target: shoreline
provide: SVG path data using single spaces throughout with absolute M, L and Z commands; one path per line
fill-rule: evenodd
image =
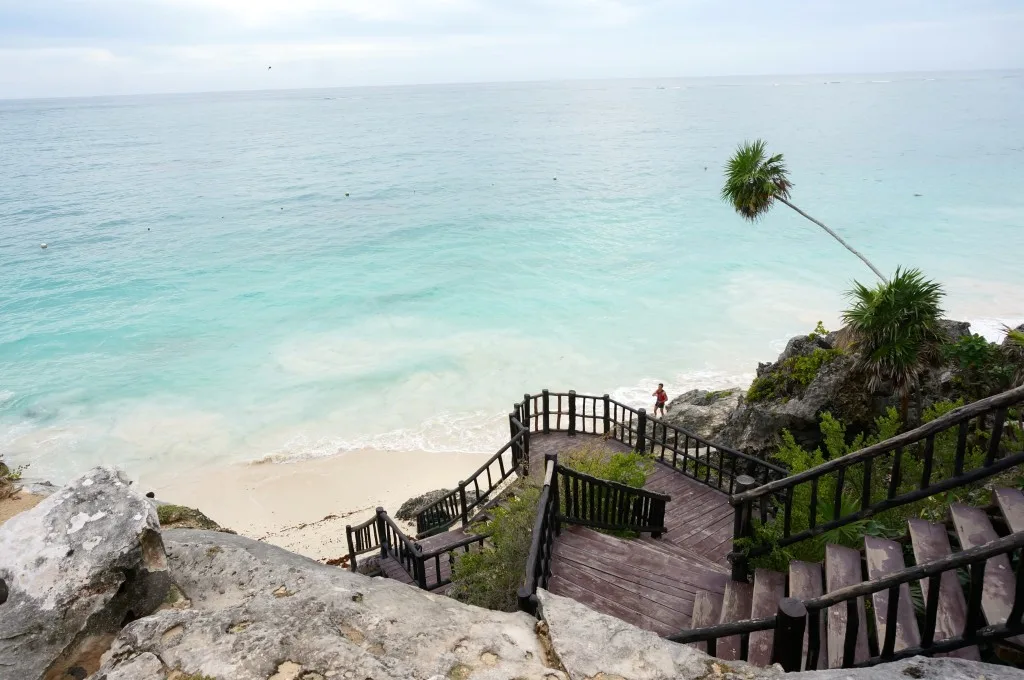
M 238 463 L 208 467 L 174 475 L 151 475 L 140 478 L 137 484 L 142 492 L 153 491 L 159 501 L 196 508 L 218 523 L 247 537 L 266 542 L 320 561 L 335 559 L 348 553 L 344 526 L 360 523 L 371 517 L 379 505 L 393 515 L 402 503 L 412 497 L 440 488 L 453 488 L 494 453 L 435 453 L 362 449 L 324 458 L 287 463 Z

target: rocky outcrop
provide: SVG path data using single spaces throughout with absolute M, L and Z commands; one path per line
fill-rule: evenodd
M 32 509 L 11 518 L 0 529 L 0 665 L 6 677 L 30 680 L 41 678 L 82 678 L 99 668 L 99 658 L 126 621 L 152 613 L 164 599 L 170 583 L 156 512 L 143 497 L 131 491 L 127 477 L 113 468 L 98 468 L 74 480 Z
M 716 660 L 690 647 L 674 644 L 568 599 L 540 592 L 543 622 L 522 613 L 504 613 L 477 608 L 386 579 L 375 579 L 321 564 L 268 544 L 221 532 L 186 529 L 159 530 L 151 505 L 131 491 L 121 474 L 106 468 L 92 471 L 0 529 L 0 574 L 8 591 L 0 588 L 0 677 L 21 680 L 91 679 L 98 680 L 474 680 L 595 680 L 653 680 L 663 678 L 735 680 L 782 680 L 781 671 Z M 815 677 L 873 680 L 938 679 L 1020 680 L 1024 674 L 1013 669 L 957 661 L 914 659 L 886 666 L 819 674 Z M 165 591 L 163 605 L 149 613 Z
M 721 391 L 693 390 L 689 391 L 672 400 L 667 407 L 664 419 L 668 423 L 684 429 L 709 441 L 717 441 L 720 433 L 727 423 L 729 416 L 739 406 L 744 390 L 735 388 Z
M 108 654 L 96 680 L 162 680 L 177 672 L 235 680 L 318 680 L 326 678 L 410 678 L 565 678 L 564 673 L 550 666 L 542 643 L 535 633 L 535 622 L 529 615 L 494 612 L 473 607 L 385 579 L 373 579 L 322 564 L 257 541 L 221 533 L 190 530 L 170 530 L 165 535 L 171 573 L 192 607 L 184 610 L 168 609 L 126 625 Z

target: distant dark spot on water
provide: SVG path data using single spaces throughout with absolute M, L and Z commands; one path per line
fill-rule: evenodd
M 920 197 L 923 195 L 919 193 L 915 193 L 914 196 L 916 197 Z

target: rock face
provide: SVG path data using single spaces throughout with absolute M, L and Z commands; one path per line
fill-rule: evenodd
M 66 485 L 31 510 L 11 518 L 0 529 L 0 666 L 6 677 L 22 680 L 81 677 L 98 669 L 100 657 L 125 621 L 149 614 L 164 600 L 170 581 L 156 513 L 146 499 L 131 490 L 127 478 L 114 468 L 97 468 Z
M 735 387 L 734 389 L 720 391 L 690 390 L 669 402 L 664 420 L 711 442 L 716 442 L 720 433 L 727 423 L 729 416 L 738 407 L 744 391 Z
M 172 677 L 174 672 L 208 675 L 219 680 L 320 680 L 326 678 L 409 678 L 565 678 L 564 674 L 546 663 L 545 651 L 534 630 L 536 622 L 526 614 L 507 614 L 471 607 L 385 579 L 372 579 L 318 563 L 276 547 L 229 534 L 179 529 L 165 532 L 170 568 L 176 583 L 191 604 L 191 609 L 168 609 L 126 625 L 107 656 L 96 680 L 157 680 Z

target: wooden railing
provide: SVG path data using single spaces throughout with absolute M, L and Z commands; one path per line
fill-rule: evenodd
M 425 570 L 420 547 L 410 538 L 404 534 L 398 526 L 382 508 L 377 508 L 376 515 L 378 526 L 378 533 L 381 538 L 380 543 L 382 557 L 390 557 L 396 560 L 420 588 L 426 589 L 427 585 Z
M 670 496 L 632 487 L 619 483 L 601 479 L 558 465 L 555 471 L 555 475 L 562 499 L 559 521 L 606 530 L 629 531 L 640 533 L 650 533 L 656 538 L 668 530 L 665 526 L 665 508 Z
M 529 430 L 514 413 L 509 413 L 510 440 L 464 481 L 459 481 L 453 491 L 417 512 L 415 520 L 418 539 L 444 531 L 461 522 L 463 527 L 468 526 L 473 520 L 478 508 L 486 507 L 495 491 L 501 488 L 510 477 L 518 472 L 522 476 L 528 475 L 529 447 Z
M 531 536 L 531 542 L 524 573 L 524 582 L 518 591 L 519 609 L 534 615 L 538 614 L 536 593 L 539 588 L 546 588 L 551 574 L 552 555 L 554 538 L 560 531 L 558 512 L 559 506 L 559 499 L 557 481 L 555 477 L 557 462 L 555 456 L 547 456 L 545 463 L 545 475 Z
M 774 630 L 772 661 L 781 664 L 786 672 L 817 668 L 821 651 L 822 613 L 831 608 L 841 608 L 845 628 L 841 664 L 843 668 L 869 666 L 919 655 L 929 656 L 1024 634 L 1024 531 L 933 561 L 902 569 L 882 578 L 838 589 L 820 597 L 803 601 L 784 597 L 775 616 L 683 631 L 667 638 L 680 643 L 706 643 L 708 654 L 715 655 L 718 641 L 734 635 L 741 635 L 740 658 L 747 661 L 748 637 L 752 632 Z M 1012 556 L 1017 553 L 1016 588 L 1010 612 L 1005 622 L 985 625 L 982 619 L 982 595 L 986 587 L 985 575 L 987 560 L 1002 555 Z M 957 571 L 965 568 L 969 574 L 966 620 L 964 629 L 951 637 L 936 639 L 940 591 L 943 575 L 952 574 L 959 585 Z M 855 656 L 860 626 L 860 616 L 866 615 L 861 599 L 886 591 L 884 626 L 879 633 L 880 648 L 867 658 L 858 660 Z M 900 617 L 899 607 L 909 602 L 900 592 L 913 583 L 920 583 L 926 593 L 924 611 L 916 616 L 920 632 L 920 645 L 896 650 L 897 629 Z
M 454 570 L 456 556 L 460 551 L 464 554 L 470 552 L 474 546 L 482 547 L 489 536 L 487 533 L 477 535 L 470 535 L 459 541 L 430 552 L 420 554 L 421 569 L 425 577 L 433 572 L 434 579 L 426 579 L 425 584 L 420 587 L 432 591 L 447 585 L 451 582 L 451 574 Z M 442 578 L 441 560 L 446 560 L 451 568 L 448 573 Z
M 543 390 L 539 395 L 525 396 L 523 404 L 529 404 L 526 421 L 532 432 L 541 433 L 564 431 L 571 435 L 579 433 L 609 436 L 637 451 L 653 455 L 658 461 L 699 482 L 731 494 L 736 491 L 736 478 L 746 475 L 763 484 L 786 477 L 788 471 L 784 468 L 728 447 L 710 442 L 686 429 L 648 416 L 645 409 L 637 409 L 612 399 L 607 395 L 598 396 L 578 394 L 574 391 L 559 393 Z
M 354 526 L 346 526 L 346 535 L 349 553 L 349 567 L 351 571 L 357 572 L 357 556 L 380 549 L 380 536 L 378 530 L 377 514 L 361 524 Z
M 797 474 L 754 487 L 754 479 L 738 479 L 738 493 L 730 498 L 736 510 L 733 553 L 734 578 L 746 578 L 746 559 L 770 552 L 774 546 L 785 546 L 815 537 L 825 532 L 880 513 L 986 479 L 1024 462 L 1024 441 L 1004 441 L 1004 428 L 1009 407 L 1024 404 L 1024 386 L 959 408 L 915 429 Z M 759 517 L 762 523 L 782 512 L 782 535 L 774 544 L 754 543 L 752 519 Z M 938 469 L 935 451 L 936 442 L 956 447 L 951 467 Z M 808 518 L 809 528 L 793 531 L 794 500 L 799 497 L 808 499 L 798 510 Z M 912 465 L 920 468 L 920 475 L 911 478 L 904 472 Z M 884 480 L 883 485 L 871 484 L 873 480 Z M 884 494 L 873 491 L 884 487 Z

